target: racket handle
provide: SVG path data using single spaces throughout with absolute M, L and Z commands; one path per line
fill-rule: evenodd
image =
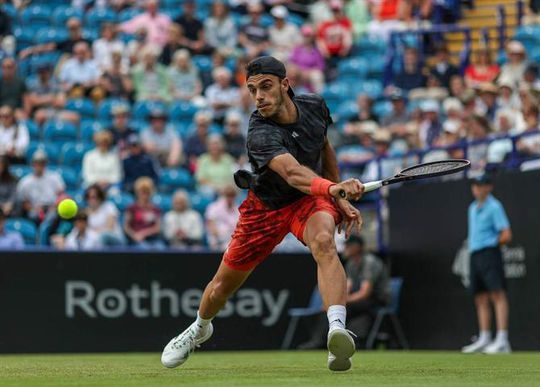
M 364 193 L 370 192 L 379 188 L 382 187 L 382 181 L 374 181 L 372 182 L 364 183 Z

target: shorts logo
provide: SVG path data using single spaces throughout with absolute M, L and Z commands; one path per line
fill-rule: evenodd
M 293 131 L 292 133 L 292 137 L 294 138 L 298 138 L 300 136 L 297 132 Z

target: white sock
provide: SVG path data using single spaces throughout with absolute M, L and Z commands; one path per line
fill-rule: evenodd
M 489 342 L 491 339 L 491 332 L 488 330 L 484 330 L 486 331 L 480 331 L 480 332 L 479 336 L 478 341 L 483 342 Z
M 329 323 L 329 332 L 337 328 L 345 328 L 346 318 L 346 307 L 342 305 L 332 305 L 328 308 L 327 315 Z
M 506 330 L 498 330 L 497 333 L 496 338 L 495 340 L 500 343 L 508 341 L 508 331 Z
M 207 327 L 211 322 L 214 319 L 212 318 L 208 319 L 204 319 L 200 317 L 199 312 L 197 312 L 197 318 L 195 322 L 197 326 L 201 329 L 203 329 Z

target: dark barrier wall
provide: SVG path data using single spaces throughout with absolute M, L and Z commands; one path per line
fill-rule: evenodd
M 0 352 L 80 352 L 103 351 L 161 351 L 165 344 L 194 320 L 202 290 L 217 268 L 220 256 L 207 254 L 147 254 L 23 253 L 0 252 L 0 309 L 2 316 L 0 320 Z M 279 255 L 271 257 L 257 269 L 243 287 L 227 305 L 215 323 L 216 329 L 213 339 L 204 347 L 220 349 L 246 349 L 279 348 L 288 322 L 287 309 L 293 306 L 306 306 L 316 281 L 315 262 L 307 255 Z
M 392 190 L 389 198 L 390 222 L 390 249 L 394 273 L 405 277 L 401 306 L 404 329 L 413 348 L 461 348 L 477 330 L 472 298 L 462 284 L 460 278 L 451 272 L 456 253 L 467 235 L 467 209 L 472 199 L 469 183 L 463 181 L 418 185 L 406 185 L 396 190 Z M 508 214 L 514 235 L 514 240 L 504 255 L 510 305 L 510 340 L 515 350 L 540 350 L 540 171 L 500 175 L 497 179 L 494 194 L 503 204 Z

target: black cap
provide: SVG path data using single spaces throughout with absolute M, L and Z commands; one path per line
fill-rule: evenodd
M 246 81 L 252 76 L 260 74 L 269 74 L 274 75 L 281 79 L 286 78 L 286 70 L 285 66 L 282 62 L 275 58 L 271 56 L 261 56 L 249 62 L 246 67 Z M 291 98 L 295 95 L 291 87 L 289 85 L 288 94 Z
M 356 235 L 352 234 L 354 235 L 350 235 L 348 239 L 344 242 L 348 245 L 353 244 L 358 244 L 362 246 L 366 245 L 365 244 L 364 240 L 360 235 Z
M 491 176 L 485 173 L 472 179 L 472 184 L 475 185 L 492 185 L 493 183 Z

